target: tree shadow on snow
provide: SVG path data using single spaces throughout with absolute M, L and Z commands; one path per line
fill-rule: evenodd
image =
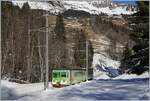
M 15 92 L 14 88 L 2 87 L 1 90 L 1 100 L 14 100 L 17 96 L 16 92 Z
M 1 96 L 0 100 L 15 100 L 25 97 L 33 97 L 33 95 L 28 95 L 26 94 L 22 95 L 18 95 L 15 90 L 14 88 L 11 88 L 3 86 L 2 88 L 1 86 Z
M 65 100 L 66 98 L 69 99 L 74 98 L 72 97 L 82 99 L 97 100 L 130 100 L 128 99 L 132 98 L 136 100 L 140 99 L 144 100 L 148 100 L 148 97 L 146 96 L 144 96 L 141 98 L 137 96 L 135 95 L 137 94 L 126 94 L 129 92 L 123 91 L 122 92 L 120 91 L 116 92 L 114 91 L 116 93 L 110 92 L 111 93 L 107 92 L 86 92 L 86 91 L 84 92 L 78 89 L 74 89 L 74 88 L 72 89 L 63 91 L 63 93 L 59 95 L 59 100 Z
M 89 92 L 84 92 L 78 89 L 73 89 L 75 88 L 69 90 L 65 90 L 63 94 L 59 95 L 59 100 L 65 100 L 66 98 L 69 99 L 75 97 L 76 98 L 80 98 L 84 99 L 85 97 L 85 99 L 94 100 L 122 100 L 126 99 L 124 95 L 122 94 L 124 93 L 117 93 L 119 94 L 114 93 L 116 94 L 110 93 L 103 93 L 93 92 L 87 93 Z
M 65 90 L 61 91 L 64 93 L 60 93 L 58 97 L 59 97 L 59 100 L 65 100 L 66 98 L 68 99 L 77 98 L 81 99 L 98 100 L 128 100 L 132 99 L 137 100 L 147 100 L 149 99 L 148 96 L 143 94 L 143 91 L 145 90 L 141 90 L 142 88 L 133 87 L 134 86 L 136 86 L 132 84 L 142 84 L 143 82 L 148 84 L 149 79 L 137 79 L 133 80 L 119 80 L 119 82 L 115 80 L 101 80 L 95 81 L 99 83 L 95 84 L 97 83 L 90 83 L 87 85 L 80 88 L 75 88 L 75 87 Z M 112 88 L 111 91 L 105 91 L 105 88 Z M 113 85 L 104 85 L 106 84 L 110 84 L 108 83 L 113 83 Z M 87 89 L 91 89 L 92 90 L 87 90 Z M 99 89 L 100 90 L 95 90 L 95 89 Z M 115 86 L 116 84 L 117 86 Z M 116 87 L 118 86 L 118 88 Z M 104 88 L 104 92 L 103 90 Z

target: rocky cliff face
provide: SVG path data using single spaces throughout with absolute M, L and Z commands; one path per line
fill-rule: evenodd
M 125 47 L 127 43 L 131 46 L 128 47 L 132 47 L 134 44 L 134 42 L 130 39 L 129 34 L 128 22 L 124 17 L 120 16 L 115 16 L 109 17 L 105 15 L 96 16 L 92 15 L 89 16 L 89 15 L 81 17 L 77 16 L 81 14 L 81 12 L 76 12 L 76 15 L 74 12 L 74 15 L 68 14 L 64 15 L 66 19 L 65 20 L 66 26 L 74 28 L 86 30 L 85 31 L 88 38 L 92 43 L 94 50 L 95 53 L 97 53 L 105 55 L 105 56 L 114 60 L 120 61 L 122 59 L 122 55 Z
M 121 60 L 122 58 L 122 54 L 124 50 L 125 45 L 128 43 L 130 46 L 131 48 L 134 44 L 134 42 L 130 39 L 129 34 L 129 29 L 127 23 L 127 21 L 122 17 L 123 18 L 110 17 L 111 18 L 104 16 L 96 16 L 91 18 L 91 26 L 93 30 L 94 34 L 95 33 L 92 37 L 93 42 L 95 45 L 95 52 L 99 52 L 105 54 L 114 60 Z

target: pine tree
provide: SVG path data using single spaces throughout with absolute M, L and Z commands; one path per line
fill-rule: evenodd
M 149 48 L 149 2 L 147 1 L 138 1 L 137 3 L 139 10 L 135 15 L 134 21 L 133 19 L 132 22 L 136 24 L 133 26 L 133 32 L 131 34 L 132 38 L 135 40 L 136 44 L 133 48 L 133 50 L 137 53 L 141 50 L 147 48 Z M 147 55 L 148 57 L 148 54 Z
M 25 4 L 24 2 L 22 9 L 27 11 L 31 8 L 30 7 L 27 1 Z
M 55 34 L 54 38 L 57 40 L 61 40 L 61 41 L 65 42 L 66 38 L 65 33 L 65 27 L 63 19 L 63 15 L 61 14 L 60 13 L 57 17 L 56 22 L 56 26 L 54 30 Z
M 131 61 L 127 59 L 132 55 L 132 51 L 129 47 L 129 44 L 127 43 L 124 49 L 122 58 L 121 62 L 121 66 L 119 67 L 123 70 L 127 70 L 126 69 L 130 68 L 131 65 L 129 61 Z
M 123 53 L 123 59 L 127 59 L 128 57 L 132 55 L 132 51 L 129 47 L 129 46 L 128 42 L 125 47 L 125 49 Z
M 59 14 L 56 19 L 56 25 L 54 29 L 54 35 L 52 36 L 53 38 L 53 42 L 54 42 L 53 46 L 53 50 L 54 54 L 53 53 L 54 57 L 54 62 L 55 66 L 53 67 L 66 67 L 66 57 L 67 59 L 66 54 L 66 38 L 65 25 L 63 19 L 63 15 L 61 14 Z
M 133 33 L 132 31 L 131 36 L 137 44 L 139 44 L 145 40 L 149 40 L 149 2 L 147 1 L 138 1 L 137 3 L 139 10 L 136 14 L 135 13 L 131 19 L 130 19 L 132 23 L 136 24 L 133 26 L 132 25 L 133 31 Z
M 135 46 L 134 45 L 132 49 L 134 52 L 135 53 L 125 60 L 131 63 L 133 65 L 131 65 L 126 68 L 132 68 L 131 74 L 132 73 L 140 74 L 142 73 L 147 70 L 148 70 L 149 62 L 149 51 L 148 53 L 149 49 L 149 2 L 147 1 L 137 1 L 138 12 L 133 15 L 129 18 L 129 21 L 132 21 L 130 22 L 134 24 L 130 27 L 134 30 L 132 30 L 130 36 L 131 34 L 131 37 L 135 42 L 136 43 Z

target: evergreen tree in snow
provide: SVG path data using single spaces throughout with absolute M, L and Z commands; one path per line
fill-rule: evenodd
M 131 23 L 131 27 L 133 30 L 132 29 L 130 36 L 131 34 L 131 37 L 135 42 L 136 43 L 132 50 L 134 51 L 134 54 L 124 60 L 126 63 L 127 61 L 128 67 L 129 69 L 130 67 L 130 73 L 142 74 L 144 71 L 148 70 L 149 66 L 149 1 L 137 1 L 138 12 L 130 16 L 129 20 Z M 132 64 L 132 65 L 128 65 L 130 64 Z

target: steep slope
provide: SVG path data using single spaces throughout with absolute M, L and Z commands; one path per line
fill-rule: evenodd
M 94 51 L 95 53 L 93 59 L 94 77 L 97 78 L 102 78 L 100 77 L 106 78 L 115 77 L 121 74 L 122 73 L 119 68 L 120 64 L 120 62 L 119 62 L 122 58 L 123 55 L 122 55 L 126 44 L 129 43 L 131 46 L 132 48 L 133 43 L 131 39 L 129 38 L 128 29 L 128 27 L 126 30 L 127 25 L 127 21 L 122 17 L 116 16 L 109 17 L 104 15 L 100 15 L 102 16 L 90 17 L 90 24 L 87 23 L 85 29 L 87 32 L 88 34 L 89 32 L 88 36 L 93 45 Z

